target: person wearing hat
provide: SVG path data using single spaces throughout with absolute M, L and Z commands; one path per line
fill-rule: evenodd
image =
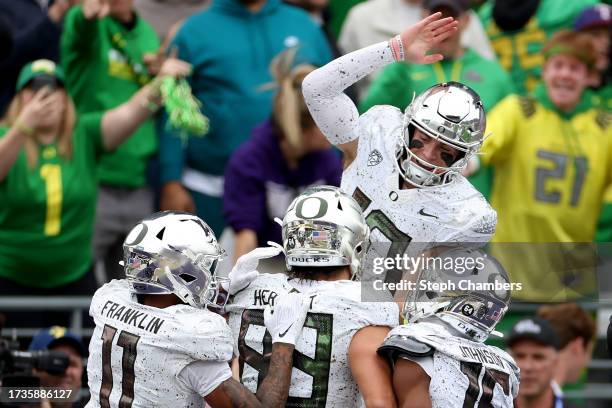
M 574 31 L 581 32 L 588 34 L 592 38 L 597 55 L 597 59 L 595 67 L 600 73 L 607 73 L 609 76 L 610 59 L 610 27 L 612 23 L 612 6 L 605 4 L 598 4 L 594 6 L 586 8 L 577 18 L 574 24 Z
M 520 384 L 518 396 L 514 405 L 518 408 L 563 408 L 562 394 L 559 387 L 553 380 L 557 362 L 560 343 L 554 328 L 545 320 L 539 317 L 529 317 L 520 320 L 513 326 L 507 339 L 507 348 L 520 368 Z
M 569 1 L 549 0 L 489 0 L 479 9 L 479 15 L 500 63 L 510 74 L 519 94 L 526 95 L 532 92 L 541 79 L 542 69 L 545 59 L 542 50 L 545 44 L 557 31 L 571 28 L 575 18 L 584 8 L 596 4 L 599 0 L 573 0 Z
M 84 406 L 84 402 L 79 400 L 78 396 L 82 385 L 82 379 L 84 371 L 84 360 L 87 356 L 87 350 L 80 337 L 69 331 L 65 327 L 59 326 L 53 326 L 49 328 L 41 329 L 33 338 L 28 351 L 51 350 L 64 352 L 69 358 L 69 364 L 64 374 L 59 376 L 53 375 L 43 372 L 36 373 L 40 379 L 41 387 L 48 387 L 72 391 L 71 398 L 67 401 L 62 401 L 54 400 L 50 401 L 51 407 L 56 408 L 68 407 L 73 408 Z
M 365 112 L 376 105 L 391 105 L 403 110 L 412 102 L 413 97 L 436 83 L 455 81 L 468 85 L 478 93 L 484 105 L 485 111 L 490 111 L 499 101 L 515 91 L 509 76 L 497 61 L 484 58 L 471 48 L 463 46 L 462 35 L 467 28 L 470 20 L 469 11 L 469 2 L 462 0 L 425 0 L 422 6 L 425 17 L 439 11 L 446 17 L 452 15 L 458 22 L 458 32 L 437 45 L 435 50 L 444 56 L 444 60 L 430 64 L 412 64 L 400 62 L 388 65 L 372 83 L 366 96 L 359 106 L 360 112 Z M 481 171 L 469 180 L 486 198 L 489 194 L 490 176 L 489 171 Z
M 566 30 L 556 33 L 544 48 L 545 63 L 542 72 L 543 81 L 529 97 L 509 96 L 499 103 L 488 116 L 486 133 L 492 135 L 485 140 L 478 159 L 485 165 L 492 166 L 495 174 L 492 187 L 491 203 L 498 213 L 497 229 L 492 241 L 496 243 L 535 243 L 592 242 L 595 238 L 596 226 L 606 191 L 612 183 L 612 136 L 611 115 L 591 104 L 591 93 L 587 88 L 590 74 L 596 59 L 592 43 L 584 34 Z M 492 251 L 508 269 L 513 281 L 523 283 L 523 290 L 515 292 L 515 298 L 527 301 L 566 301 L 595 293 L 594 256 L 586 245 L 579 248 L 557 245 L 493 245 Z
M 77 116 L 73 102 L 64 89 L 64 71 L 50 60 L 37 60 L 24 67 L 17 81 L 17 93 L 9 107 L 4 126 L 0 128 L 0 295 L 90 295 L 96 290 L 96 283 L 92 269 L 91 239 L 95 212 L 97 177 L 96 169 L 100 155 L 115 148 L 128 138 L 135 128 L 154 113 L 160 105 L 160 80 L 154 81 L 137 93 L 127 102 L 109 111 Z M 14 314 L 9 314 L 8 326 L 23 324 L 29 327 L 47 326 L 52 317 L 57 322 L 67 322 L 67 313 L 29 313 L 18 320 Z M 189 64 L 175 59 L 167 59 L 158 77 L 187 75 L 190 70 Z

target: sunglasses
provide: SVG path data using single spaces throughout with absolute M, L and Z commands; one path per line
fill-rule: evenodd
M 52 92 L 60 88 L 63 88 L 63 85 L 56 77 L 48 75 L 44 75 L 42 76 L 34 77 L 28 84 L 28 88 L 35 92 L 36 92 L 45 87 L 49 87 Z

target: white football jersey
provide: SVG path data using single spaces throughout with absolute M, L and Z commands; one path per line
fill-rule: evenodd
M 358 407 L 362 402 L 357 384 L 352 377 L 348 362 L 348 349 L 353 335 L 361 328 L 374 325 L 394 327 L 398 324 L 399 312 L 396 303 L 361 303 L 360 283 L 355 281 L 318 281 L 289 279 L 285 274 L 262 274 L 249 286 L 237 294 L 227 308 L 230 313 L 229 323 L 235 338 L 240 355 L 241 382 L 254 393 L 264 377 L 268 366 L 272 347 L 271 338 L 264 325 L 263 311 L 266 305 L 273 305 L 276 297 L 280 294 L 296 291 L 306 294 L 312 299 L 307 318 L 294 355 L 293 367 L 287 407 Z
M 404 115 L 398 108 L 380 104 L 359 117 L 358 136 L 358 151 L 355 159 L 343 173 L 341 187 L 344 192 L 353 196 L 361 206 L 372 233 L 371 240 L 374 244 L 372 250 L 380 251 L 379 242 L 394 242 L 393 246 L 386 246 L 384 252 L 375 256 L 392 257 L 405 253 L 410 243 L 410 253 L 419 254 L 438 243 L 449 242 L 487 243 L 494 233 L 497 218 L 496 213 L 481 194 L 463 177 L 459 175 L 452 181 L 446 184 L 423 188 L 401 189 L 399 169 L 395 152 L 401 136 Z
M 142 407 L 204 407 L 202 397 L 187 387 L 177 377 L 183 368 L 194 361 L 214 361 L 229 362 L 232 357 L 232 341 L 231 332 L 223 317 L 208 311 L 185 305 L 177 305 L 161 309 L 140 304 L 133 299 L 128 282 L 124 280 L 114 280 L 95 291 L 89 313 L 95 321 L 96 327 L 90 342 L 87 368 L 91 398 L 87 407 L 117 407 L 121 406 Z
M 433 408 L 462 407 L 475 407 L 512 408 L 519 389 L 519 369 L 511 356 L 501 349 L 454 336 L 441 325 L 427 322 L 420 322 L 396 327 L 387 337 L 398 335 L 407 337 L 435 348 L 433 356 L 413 359 L 430 375 L 430 396 Z M 407 360 L 413 358 L 406 356 Z

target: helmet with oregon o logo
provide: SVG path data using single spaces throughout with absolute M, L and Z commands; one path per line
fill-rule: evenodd
M 215 275 L 219 261 L 223 258 L 225 253 L 219 245 L 213 232 L 203 220 L 193 214 L 169 211 L 156 213 L 138 223 L 129 233 L 123 244 L 125 273 L 134 294 L 174 294 L 184 302 L 198 308 L 209 306 L 223 306 L 218 302 L 220 278 Z
M 297 197 L 290 205 L 282 222 L 282 236 L 283 246 L 286 257 L 286 264 L 289 271 L 295 266 L 319 267 L 338 266 L 350 266 L 352 279 L 359 276 L 362 258 L 369 244 L 369 230 L 361 209 L 355 200 L 337 187 L 327 186 L 310 187 Z

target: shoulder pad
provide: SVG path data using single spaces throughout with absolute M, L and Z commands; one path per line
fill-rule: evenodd
M 378 348 L 377 353 L 393 362 L 403 355 L 410 357 L 425 357 L 432 356 L 436 350 L 433 347 L 407 336 L 399 335 L 392 335 L 385 340 L 382 345 Z
M 532 97 L 528 97 L 522 96 L 518 98 L 521 109 L 525 117 L 529 118 L 531 116 L 535 113 L 536 105 L 536 101 Z

